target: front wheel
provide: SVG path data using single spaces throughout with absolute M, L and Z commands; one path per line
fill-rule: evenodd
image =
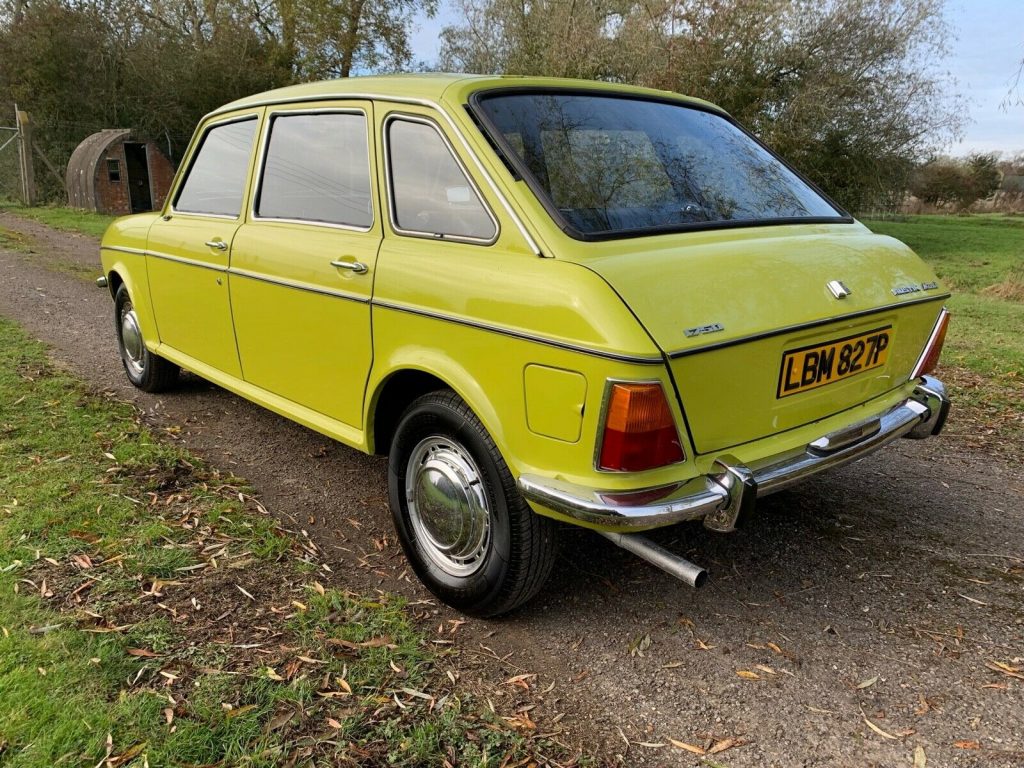
M 146 348 L 135 309 L 126 287 L 122 284 L 118 289 L 115 296 L 115 324 L 119 351 L 126 374 L 133 385 L 147 392 L 159 392 L 170 388 L 176 383 L 179 373 L 178 366 L 152 353 Z
M 400 421 L 390 451 L 388 476 L 390 504 L 402 546 L 419 579 L 444 602 L 466 613 L 484 617 L 508 613 L 534 596 L 549 576 L 557 550 L 556 523 L 533 512 L 519 494 L 512 475 L 486 430 L 468 406 L 452 391 L 442 391 L 425 394 L 410 405 Z

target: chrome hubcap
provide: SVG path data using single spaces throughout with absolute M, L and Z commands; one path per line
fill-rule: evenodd
M 490 542 L 490 511 L 480 472 L 472 458 L 458 442 L 439 436 L 431 436 L 421 441 L 412 451 L 406 473 L 405 491 L 411 524 L 417 540 L 428 558 L 441 569 L 452 576 L 463 577 L 470 575 L 481 567 Z
M 133 374 L 137 376 L 142 375 L 143 369 L 145 348 L 136 314 L 131 306 L 126 304 L 123 308 L 120 321 L 122 356 L 126 365 Z

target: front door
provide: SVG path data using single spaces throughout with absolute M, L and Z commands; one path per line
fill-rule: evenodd
M 230 277 L 234 323 L 245 381 L 360 430 L 364 390 L 373 355 L 369 304 L 382 229 L 376 207 L 373 141 L 368 127 L 372 122 L 370 102 L 333 102 L 294 109 L 283 107 L 267 109 L 262 138 L 262 168 L 255 171 L 254 193 L 249 219 L 236 233 L 232 247 Z
M 251 153 L 258 127 L 258 115 L 248 114 L 219 121 L 206 129 L 191 155 L 187 172 L 164 216 L 150 228 L 147 251 L 148 279 L 161 343 L 199 363 L 236 377 L 242 376 L 232 325 L 227 272 L 232 241 L 240 224 L 250 168 Z

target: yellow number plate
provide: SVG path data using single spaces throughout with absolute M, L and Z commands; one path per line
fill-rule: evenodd
M 787 351 L 783 354 L 777 394 L 777 399 L 829 384 L 865 371 L 885 365 L 894 333 L 890 325 L 855 336 Z

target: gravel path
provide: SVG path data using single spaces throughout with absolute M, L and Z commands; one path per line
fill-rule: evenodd
M 957 437 L 901 442 L 867 459 L 762 501 L 754 521 L 734 535 L 717 535 L 691 524 L 657 533 L 658 541 L 709 568 L 713 579 L 701 592 L 692 590 L 586 531 L 568 531 L 554 577 L 538 599 L 510 618 L 458 624 L 458 615 L 438 605 L 436 623 L 467 659 L 466 676 L 506 714 L 525 707 L 538 727 L 615 765 L 809 768 L 813 766 L 1024 766 L 1024 471 L 987 455 Z M 136 404 L 155 427 L 166 428 L 206 460 L 250 480 L 266 507 L 292 530 L 304 530 L 325 552 L 337 584 L 358 590 L 389 589 L 423 601 L 431 596 L 410 576 L 390 526 L 384 461 L 356 453 L 193 377 L 177 392 L 153 397 L 129 387 L 115 351 L 110 296 L 82 278 L 98 268 L 97 242 L 0 212 L 0 231 L 19 232 L 22 250 L 0 250 L 0 311 L 54 347 L 56 356 L 96 387 Z M 503 680 L 531 672 L 528 691 Z M 680 745 L 719 750 L 701 758 Z

